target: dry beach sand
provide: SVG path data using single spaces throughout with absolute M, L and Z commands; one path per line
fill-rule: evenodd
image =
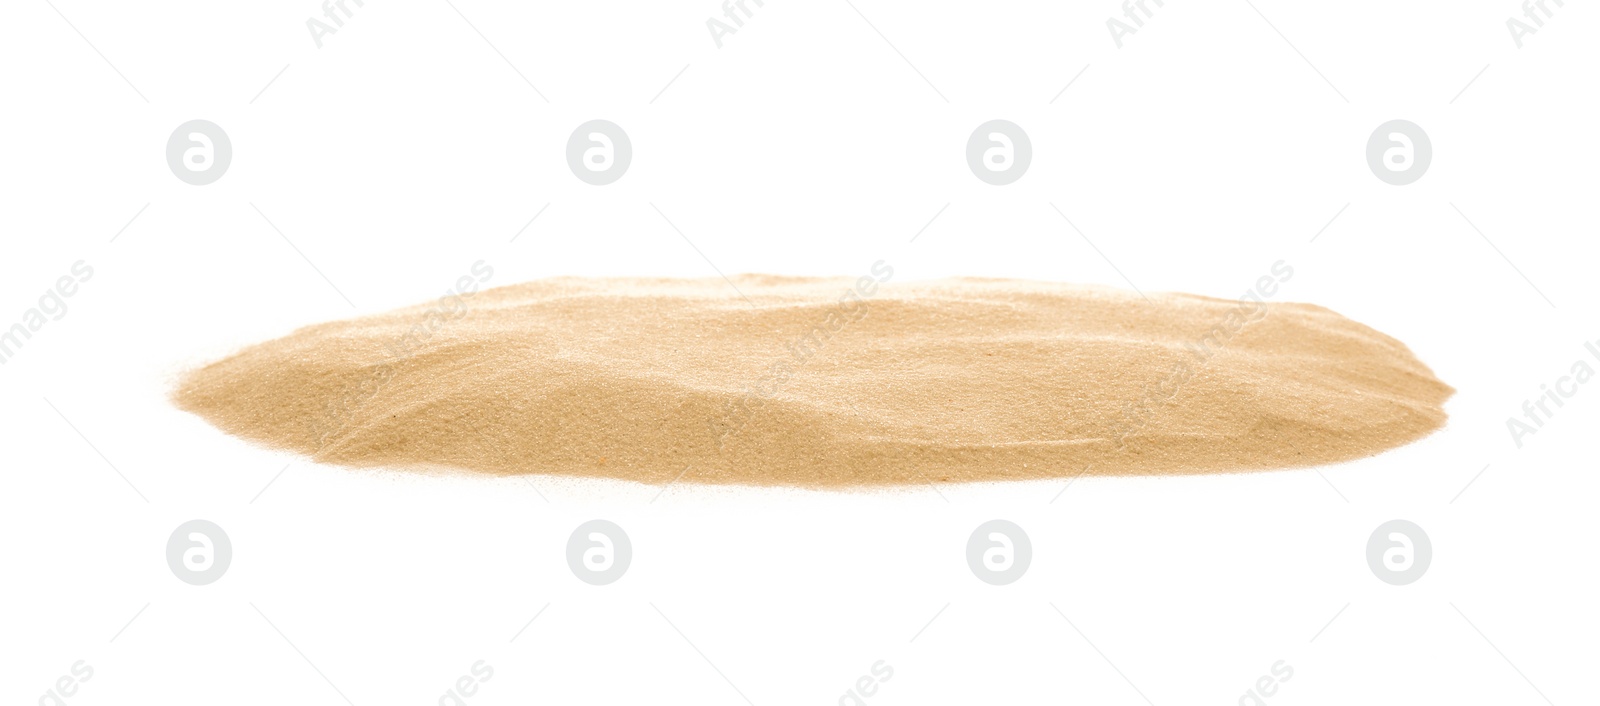
M 540 473 L 639 480 L 828 487 L 1109 475 L 1234 472 L 1319 465 L 1365 457 L 1421 438 L 1444 424 L 1443 402 L 1453 393 L 1399 341 L 1319 306 L 1267 302 L 1277 283 L 1266 277 L 1241 300 L 1009 280 L 963 279 L 885 284 L 893 270 L 881 262 L 860 279 L 759 276 L 695 280 L 559 278 L 478 291 L 469 277 L 446 299 L 388 313 L 307 327 L 188 373 L 173 392 L 173 402 L 232 435 L 351 467 L 449 468 L 497 474 Z

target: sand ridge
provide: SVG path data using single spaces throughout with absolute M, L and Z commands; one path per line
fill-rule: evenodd
M 307 327 L 190 372 L 173 391 L 173 402 L 233 435 L 330 463 L 356 467 L 449 468 L 497 474 L 538 473 L 671 482 L 840 487 L 1108 475 L 1234 472 L 1320 465 L 1364 457 L 1422 438 L 1445 423 L 1444 402 L 1453 392 L 1399 341 L 1319 306 L 1232 300 L 1053 283 L 966 278 L 886 284 L 894 271 L 881 261 L 860 278 L 807 278 L 754 275 L 709 279 L 550 279 L 466 293 L 452 300 Z

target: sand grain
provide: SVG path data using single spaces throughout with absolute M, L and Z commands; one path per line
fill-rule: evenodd
M 1251 304 L 1180 294 L 1150 294 L 1048 283 L 967 279 L 877 285 L 873 280 L 741 276 L 733 279 L 749 302 L 722 280 L 558 279 L 485 290 L 454 301 L 308 327 L 193 371 L 174 390 L 174 402 L 233 435 L 330 463 L 360 467 L 444 467 L 499 474 L 536 473 L 690 482 L 826 487 L 1062 477 L 1080 475 L 1233 472 L 1325 464 L 1364 457 L 1420 438 L 1444 424 L 1443 402 L 1453 393 L 1399 341 L 1323 308 L 1306 304 Z

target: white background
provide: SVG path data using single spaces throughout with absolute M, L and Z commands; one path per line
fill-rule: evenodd
M 1505 421 L 1571 367 L 1600 336 L 1596 270 L 1596 6 L 1568 1 L 1517 49 L 1504 23 L 1523 9 L 1510 1 L 1398 3 L 1168 2 L 1118 49 L 1104 24 L 1119 4 L 769 0 L 718 50 L 704 24 L 723 11 L 709 0 L 638 3 L 497 3 L 475 0 L 369 0 L 318 50 L 305 26 L 316 4 L 18 0 L 0 27 L 1 186 L 0 326 L 10 327 L 80 258 L 96 275 L 0 371 L 4 601 L 0 603 L 0 700 L 33 704 L 81 659 L 95 670 L 67 703 L 435 703 L 479 659 L 496 670 L 467 704 L 550 702 L 834 703 L 881 659 L 895 671 L 866 703 L 1235 703 L 1280 659 L 1295 671 L 1265 703 L 1593 703 L 1599 615 L 1593 597 L 1599 383 L 1586 386 L 1518 449 Z M 1277 298 L 1322 304 L 1403 340 L 1457 392 L 1446 430 L 1375 459 L 1317 470 L 1211 477 L 1061 481 L 847 493 L 423 475 L 323 467 L 242 443 L 171 407 L 164 396 L 178 371 L 306 324 L 431 300 L 482 258 L 500 285 L 557 275 L 715 276 L 720 271 L 854 276 L 886 258 L 901 281 L 957 275 L 1021 277 L 1236 297 L 1280 258 L 1296 270 Z M 233 564 L 221 581 L 200 588 L 177 581 L 164 562 L 168 534 L 193 517 L 217 522 L 233 541 Z M 1034 163 L 1019 182 L 998 188 L 977 180 L 964 162 L 967 135 L 991 118 L 1015 121 L 1031 135 Z M 219 123 L 232 139 L 234 162 L 216 184 L 191 187 L 168 171 L 163 149 L 175 126 L 197 117 Z M 571 130 L 594 117 L 621 124 L 635 147 L 631 170 L 609 187 L 580 183 L 562 156 Z M 1364 144 L 1376 125 L 1399 117 L 1423 126 L 1435 149 L 1429 172 L 1409 187 L 1384 184 L 1367 169 Z M 1017 584 L 979 583 L 963 557 L 968 534 L 993 517 L 1018 522 L 1033 539 L 1033 566 Z M 633 539 L 633 566 L 617 584 L 580 583 L 564 562 L 568 534 L 594 517 L 617 521 Z M 1418 583 L 1394 588 L 1366 567 L 1367 536 L 1394 517 L 1415 521 L 1432 537 L 1433 565 Z

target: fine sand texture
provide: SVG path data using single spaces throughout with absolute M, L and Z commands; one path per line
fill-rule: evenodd
M 1329 464 L 1364 457 L 1417 440 L 1445 424 L 1443 404 L 1453 392 L 1399 341 L 1317 305 L 1263 302 L 1255 289 L 1242 301 L 1027 281 L 968 279 L 886 283 L 893 271 L 881 263 L 861 279 L 745 275 L 726 279 L 550 279 L 480 291 L 461 290 L 436 302 L 363 318 L 309 326 L 188 373 L 173 391 L 173 402 L 234 436 L 343 466 L 462 470 L 495 474 L 554 474 L 666 482 L 839 487 L 1123 475 L 1239 472 Z

